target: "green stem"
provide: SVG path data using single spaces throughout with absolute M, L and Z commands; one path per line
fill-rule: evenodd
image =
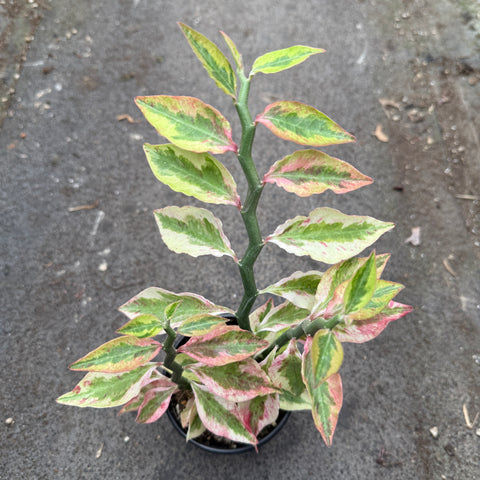
M 189 383 L 182 377 L 183 373 L 183 367 L 177 362 L 175 360 L 177 353 L 174 344 L 176 338 L 176 334 L 174 330 L 173 330 L 168 323 L 165 327 L 165 332 L 167 333 L 167 337 L 163 345 L 163 349 L 166 355 L 163 364 L 164 367 L 172 372 L 172 381 L 177 384 L 180 388 L 184 389 L 189 388 Z
M 342 317 L 340 316 L 336 316 L 326 320 L 320 317 L 312 321 L 308 318 L 296 327 L 290 329 L 277 338 L 268 348 L 261 352 L 256 359 L 259 362 L 263 361 L 275 347 L 281 347 L 287 343 L 293 338 L 300 338 L 305 335 L 313 336 L 318 330 L 325 329 L 333 329 L 341 321 Z
M 256 126 L 251 117 L 248 107 L 248 98 L 250 86 L 250 78 L 246 78 L 243 72 L 239 72 L 240 84 L 238 99 L 235 105 L 242 127 L 242 134 L 238 157 L 241 166 L 245 175 L 248 185 L 247 195 L 241 210 L 241 215 L 248 235 L 249 243 L 242 260 L 238 263 L 244 289 L 244 294 L 236 314 L 239 325 L 242 329 L 250 330 L 249 315 L 258 294 L 253 268 L 255 262 L 264 245 L 257 219 L 256 211 L 263 187 L 252 158 L 252 149 Z

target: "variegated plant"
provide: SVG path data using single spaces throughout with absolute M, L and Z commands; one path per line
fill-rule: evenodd
M 163 239 L 172 251 L 192 255 L 230 256 L 238 266 L 245 291 L 231 323 L 221 316 L 235 312 L 193 293 L 175 293 L 156 287 L 148 288 L 119 308 L 130 320 L 118 330 L 119 335 L 71 365 L 70 369 L 89 372 L 72 391 L 57 399 L 62 404 L 100 408 L 124 405 L 119 412 L 137 411 L 137 422 L 150 423 L 162 416 L 178 393 L 182 397 L 181 421 L 189 439 L 199 436 L 205 429 L 234 441 L 255 445 L 261 429 L 275 422 L 280 410 L 311 410 L 314 422 L 327 445 L 331 444 L 342 402 L 342 384 L 339 371 L 343 358 L 342 342 L 363 343 L 377 336 L 391 322 L 407 314 L 412 308 L 392 300 L 403 286 L 380 278 L 389 256 L 372 253 L 367 257 L 355 257 L 394 226 L 367 216 L 349 216 L 329 207 L 317 208 L 307 216 L 298 216 L 285 222 L 263 240 L 255 212 L 265 184 L 270 183 L 303 197 L 324 192 L 327 188 L 340 195 L 369 184 L 373 181 L 345 162 L 314 149 L 299 150 L 274 163 L 261 179 L 251 156 L 256 127 L 260 123 L 278 137 L 311 147 L 353 142 L 355 138 L 314 107 L 291 101 L 279 101 L 269 105 L 253 121 L 247 104 L 251 81 L 257 73 L 270 74 L 285 70 L 325 50 L 298 45 L 257 57 L 247 77 L 239 50 L 228 36 L 221 32 L 236 65 L 236 72 L 216 45 L 190 27 L 179 24 L 191 47 L 219 88 L 232 97 L 242 128 L 239 147 L 234 141 L 230 124 L 220 112 L 198 99 L 181 96 L 149 96 L 136 98 L 136 104 L 156 130 L 171 143 L 160 145 L 145 144 L 144 148 L 150 167 L 157 178 L 172 189 L 206 203 L 232 205 L 239 210 L 250 242 L 241 260 L 233 250 L 219 220 L 208 210 L 192 206 L 162 208 L 153 212 Z M 332 266 L 325 271 L 298 272 L 258 290 L 252 266 L 266 243 L 273 243 L 291 254 L 305 255 Z M 235 153 L 249 185 L 246 197 L 242 203 L 233 176 L 214 154 Z M 269 295 L 267 302 L 251 311 L 259 294 Z M 190 337 L 181 347 L 176 347 L 178 336 Z M 283 297 L 283 302 L 275 306 L 272 296 Z

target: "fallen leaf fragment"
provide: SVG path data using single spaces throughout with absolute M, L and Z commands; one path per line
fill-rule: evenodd
M 379 98 L 379 102 L 384 108 L 387 107 L 391 107 L 395 108 L 399 110 L 401 109 L 401 103 L 390 99 L 384 98 Z
M 142 123 L 141 122 L 140 120 L 134 120 L 130 115 L 126 114 L 121 114 L 116 116 L 116 120 L 118 121 L 127 120 L 129 124 L 130 123 L 134 124 L 138 123 Z
M 411 230 L 411 236 L 406 239 L 404 243 L 410 243 L 414 246 L 419 246 L 421 243 L 421 227 L 412 227 Z
M 470 418 L 466 403 L 464 403 L 463 406 L 463 412 L 467 428 L 472 429 L 476 422 L 479 416 L 479 415 L 478 411 L 473 421 L 470 420 Z
M 470 200 L 475 201 L 480 199 L 480 196 L 465 194 L 456 194 L 455 197 L 459 199 Z
M 444 260 L 443 258 L 443 263 L 446 269 L 452 276 L 456 277 L 457 275 L 455 271 L 452 268 L 449 263 L 447 258 L 445 258 Z
M 389 141 L 389 137 L 383 132 L 383 129 L 381 124 L 378 124 L 373 135 L 380 141 L 385 143 Z
M 99 204 L 98 200 L 92 204 L 86 205 L 81 205 L 67 208 L 69 212 L 73 212 L 83 210 L 89 210 L 97 208 Z
M 102 442 L 99 448 L 96 453 L 95 458 L 98 459 L 101 457 L 103 451 L 104 443 Z

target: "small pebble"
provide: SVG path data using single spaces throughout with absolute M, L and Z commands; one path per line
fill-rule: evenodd
M 436 427 L 429 428 L 431 429 L 429 430 L 433 438 L 438 438 L 439 434 L 438 427 L 434 426 Z
M 480 437 L 480 428 L 477 428 L 476 431 L 476 435 Z
M 11 417 L 10 417 L 6 419 L 5 422 L 8 425 L 12 425 L 14 423 L 14 419 Z
M 104 272 L 106 271 L 108 267 L 108 263 L 105 261 L 103 261 L 99 264 L 98 269 L 99 271 Z
M 126 443 L 130 440 L 129 436 L 125 436 L 124 438 L 124 442 Z

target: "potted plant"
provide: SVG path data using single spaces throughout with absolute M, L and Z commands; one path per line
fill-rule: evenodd
M 251 157 L 256 126 L 263 125 L 276 136 L 311 148 L 353 142 L 355 138 L 315 108 L 295 101 L 278 101 L 268 106 L 253 120 L 248 107 L 249 86 L 256 74 L 272 74 L 294 66 L 325 50 L 300 45 L 271 52 L 258 57 L 246 76 L 242 58 L 231 38 L 221 32 L 236 65 L 236 73 L 220 49 L 203 35 L 181 23 L 179 24 L 191 47 L 219 88 L 232 97 L 242 128 L 239 146 L 233 141 L 231 125 L 219 111 L 196 98 L 166 95 L 137 97 L 135 101 L 146 118 L 170 143 L 143 146 L 154 176 L 174 190 L 206 203 L 231 205 L 240 212 L 249 244 L 241 259 L 234 252 L 218 218 L 205 208 L 168 206 L 153 212 L 164 242 L 173 252 L 198 255 L 229 256 L 238 266 L 244 289 L 237 311 L 216 304 L 194 293 L 174 293 L 158 287 L 147 288 L 119 308 L 130 320 L 116 332 L 121 334 L 70 365 L 71 370 L 88 372 L 75 388 L 57 399 L 60 404 L 100 408 L 122 406 L 120 413 L 135 411 L 137 423 L 153 423 L 169 409 L 178 415 L 188 441 L 206 432 L 255 448 L 264 428 L 277 422 L 279 411 L 311 410 L 315 424 L 326 444 L 330 446 L 342 404 L 342 384 L 339 371 L 343 358 L 342 342 L 363 343 L 376 337 L 389 323 L 408 313 L 412 308 L 392 300 L 404 286 L 380 278 L 390 255 L 372 252 L 366 257 L 355 257 L 395 225 L 366 216 L 350 216 L 328 207 L 315 208 L 310 214 L 287 220 L 263 240 L 257 218 L 257 206 L 265 184 L 274 184 L 303 198 L 329 189 L 339 195 L 370 184 L 372 180 L 347 163 L 312 148 L 299 150 L 279 160 L 261 178 Z M 257 288 L 253 266 L 265 244 L 271 243 L 292 254 L 308 257 L 331 266 L 318 271 L 296 272 L 271 285 Z M 245 200 L 239 199 L 234 178 L 215 155 L 234 152 L 249 184 Z M 267 301 L 253 309 L 258 295 L 267 295 Z M 275 303 L 272 296 L 283 299 Z

